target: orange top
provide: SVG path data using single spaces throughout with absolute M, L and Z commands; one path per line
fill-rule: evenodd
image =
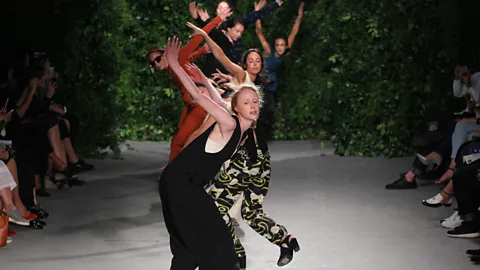
M 188 57 L 188 61 L 192 62 L 192 63 L 194 62 L 201 56 L 208 53 L 206 48 L 203 46 L 202 46 L 193 53 Z
M 203 39 L 203 36 L 194 36 L 187 44 L 180 49 L 179 54 L 178 62 L 190 77 L 189 71 L 185 70 L 184 65 L 194 62 L 189 59 L 196 60 L 189 57 L 195 50 L 199 45 Z M 186 105 L 192 105 L 193 101 L 188 92 L 188 91 L 178 77 L 169 66 L 168 71 L 174 82 L 180 90 L 182 94 L 182 99 Z M 218 16 L 205 26 L 202 30 L 209 34 L 211 30 L 218 26 L 222 21 L 223 20 Z

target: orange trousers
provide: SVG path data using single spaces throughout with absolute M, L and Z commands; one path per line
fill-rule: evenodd
M 197 104 L 193 104 L 189 105 L 185 105 L 176 131 L 172 138 L 171 145 L 171 150 L 170 155 L 169 162 L 173 160 L 182 150 L 188 137 L 201 126 L 207 116 L 207 112 L 203 108 Z

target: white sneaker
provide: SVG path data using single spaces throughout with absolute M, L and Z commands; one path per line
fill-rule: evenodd
M 442 226 L 445 228 L 449 229 L 453 229 L 459 226 L 460 226 L 463 221 L 463 219 L 458 215 L 458 211 L 455 211 L 451 216 L 441 221 Z
M 7 237 L 7 244 L 10 244 L 12 242 L 12 238 L 11 237 Z
M 453 197 L 449 199 L 450 200 L 446 203 L 443 203 L 443 196 L 439 193 L 433 197 L 430 198 L 422 201 L 422 204 L 428 207 L 442 207 L 440 206 L 450 207 L 452 203 L 453 199 Z
M 453 220 L 457 215 L 458 217 L 458 212 L 457 208 L 455 208 L 453 214 L 447 218 L 440 221 L 441 222 L 449 220 Z

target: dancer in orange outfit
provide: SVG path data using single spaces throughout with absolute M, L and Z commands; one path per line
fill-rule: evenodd
M 206 116 L 206 111 L 192 100 L 183 84 L 178 77 L 169 66 L 166 56 L 164 54 L 164 48 L 156 46 L 151 48 L 147 54 L 147 58 L 151 66 L 158 70 L 163 70 L 167 69 L 174 82 L 180 90 L 182 94 L 182 98 L 185 104 L 182 114 L 175 133 L 172 138 L 169 162 L 173 160 L 183 148 L 184 145 L 188 137 L 201 126 Z M 201 36 L 195 36 L 184 46 L 180 50 L 178 60 L 182 68 L 187 64 L 191 63 L 189 57 L 199 45 L 204 37 Z M 220 12 L 218 16 L 202 29 L 207 33 L 216 27 L 233 13 L 229 10 L 225 10 Z

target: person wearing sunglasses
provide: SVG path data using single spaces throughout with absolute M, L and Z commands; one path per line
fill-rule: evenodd
M 146 55 L 151 67 L 157 70 L 167 70 L 176 85 L 180 90 L 182 94 L 182 98 L 185 104 L 182 114 L 175 133 L 172 138 L 171 145 L 171 150 L 169 160 L 170 163 L 181 151 L 188 137 L 201 126 L 207 114 L 206 111 L 192 100 L 188 92 L 178 77 L 169 66 L 168 61 L 164 52 L 164 48 L 157 46 L 150 49 Z M 201 42 L 203 38 L 200 36 L 195 36 L 184 46 L 180 49 L 178 61 L 182 67 L 191 63 L 189 60 L 189 56 L 194 52 Z M 218 13 L 218 16 L 204 27 L 203 29 L 207 34 L 216 27 L 232 14 L 229 8 Z

